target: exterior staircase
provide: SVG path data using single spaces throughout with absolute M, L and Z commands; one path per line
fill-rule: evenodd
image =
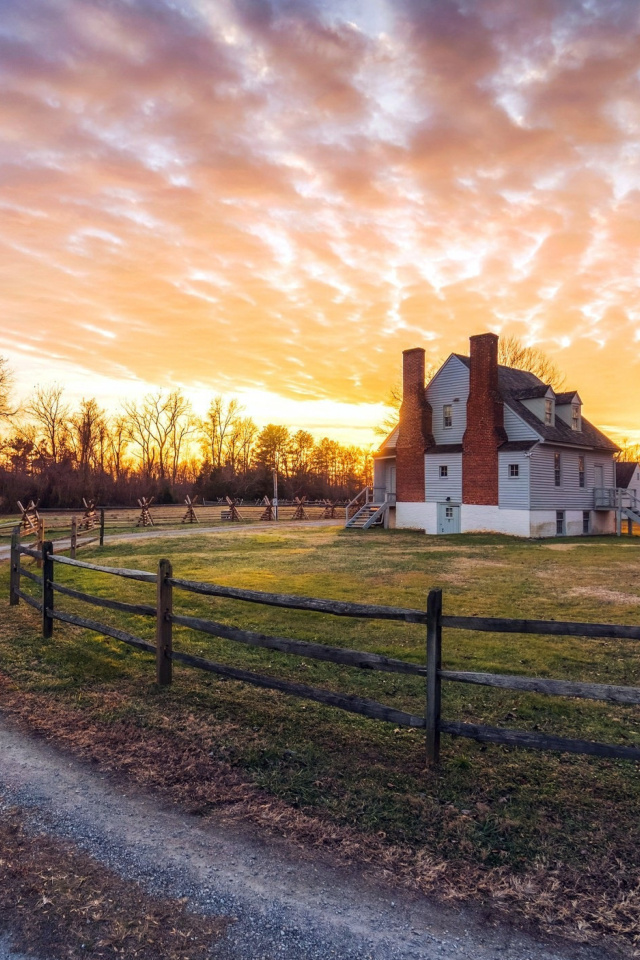
M 616 534 L 621 535 L 622 521 L 623 517 L 633 524 L 640 524 L 640 498 L 636 497 L 632 492 L 624 488 L 595 488 L 594 492 L 595 498 L 595 509 L 616 510 Z M 630 533 L 633 528 L 629 527 Z
M 394 501 L 387 497 L 382 500 L 376 500 L 370 499 L 371 490 L 366 486 L 348 505 L 346 509 L 345 528 L 367 530 L 376 525 L 385 525 L 389 508 Z
M 369 502 L 362 507 L 359 511 L 346 522 L 345 527 L 351 529 L 361 529 L 365 530 L 374 525 L 383 524 L 387 505 L 373 502 Z

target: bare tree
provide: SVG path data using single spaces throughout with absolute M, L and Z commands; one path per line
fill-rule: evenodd
M 234 453 L 237 442 L 237 428 L 243 408 L 235 397 L 226 402 L 222 396 L 216 396 L 212 400 L 206 415 L 200 424 L 201 436 L 203 451 L 214 467 L 220 468 L 225 462 L 230 440 L 236 435 L 234 446 Z
M 4 357 L 0 356 L 0 420 L 7 419 L 15 415 L 16 411 L 11 405 L 11 397 L 14 385 L 14 376 L 7 359 Z
M 99 406 L 96 400 L 92 398 L 88 400 L 83 399 L 78 410 L 70 418 L 70 444 L 79 468 L 85 477 L 91 468 L 95 468 L 103 463 L 104 438 L 106 431 L 106 413 Z
M 120 479 L 124 471 L 124 458 L 129 437 L 129 430 L 126 416 L 121 415 L 112 419 L 108 425 L 107 440 L 107 460 L 111 474 L 116 480 Z
M 537 347 L 527 346 L 516 335 L 500 338 L 498 348 L 498 362 L 502 365 L 530 372 L 540 379 L 545 384 L 551 386 L 555 392 L 561 391 L 565 383 L 566 378 L 564 374 L 553 360 Z
M 636 462 L 640 461 L 640 443 L 624 437 L 618 444 L 620 448 L 618 452 L 614 455 L 614 459 L 619 462 Z
M 255 441 L 259 431 L 258 427 L 250 417 L 246 417 L 239 420 L 238 445 L 238 455 L 237 466 L 241 473 L 246 475 L 252 467 L 255 448 Z
M 397 426 L 399 419 L 400 409 L 402 402 L 402 386 L 400 382 L 396 382 L 391 386 L 387 400 L 385 404 L 391 412 L 380 424 L 374 427 L 374 433 L 379 436 L 384 438 Z M 438 359 L 426 365 L 425 372 L 425 386 L 431 381 L 442 365 L 443 361 Z
M 172 485 L 176 484 L 178 473 L 188 440 L 195 433 L 197 426 L 197 421 L 191 411 L 190 405 L 180 394 L 174 394 L 173 407 L 171 411 L 171 428 L 169 436 L 169 443 L 171 463 L 171 475 Z
M 45 387 L 37 386 L 26 408 L 27 413 L 34 421 L 42 434 L 46 444 L 46 453 L 54 463 L 58 463 L 67 448 L 69 432 L 69 423 L 70 411 L 68 406 L 63 400 L 63 388 L 59 385 L 55 384 Z
M 181 445 L 184 439 L 183 424 L 190 416 L 190 403 L 179 390 L 166 394 L 161 390 L 156 393 L 146 395 L 140 405 L 133 402 L 125 403 L 124 409 L 127 420 L 128 437 L 134 446 L 138 449 L 143 471 L 147 477 L 157 476 L 160 480 L 168 479 L 171 473 L 176 451 Z

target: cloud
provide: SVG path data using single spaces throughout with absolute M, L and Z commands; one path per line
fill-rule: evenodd
M 0 240 L 4 278 L 0 292 L 5 342 L 29 355 L 35 335 L 41 352 L 64 357 L 66 369 L 95 370 L 118 381 L 209 386 L 212 391 L 252 390 L 312 402 L 375 404 L 398 376 L 400 349 L 424 343 L 434 358 L 465 346 L 467 335 L 489 327 L 531 338 L 552 351 L 584 394 L 592 416 L 615 417 L 600 378 L 591 378 L 588 363 L 598 351 L 598 369 L 616 369 L 616 390 L 626 392 L 618 416 L 630 418 L 640 396 L 633 353 L 622 371 L 618 359 L 640 327 L 636 233 L 640 204 L 639 13 L 636 0 L 543 0 L 516 8 L 507 0 L 330 0 L 219 0 L 136 0 L 112 6 L 90 0 L 4 0 L 0 14 Z

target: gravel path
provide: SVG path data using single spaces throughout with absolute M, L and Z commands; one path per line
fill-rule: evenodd
M 187 898 L 193 910 L 235 917 L 227 937 L 214 948 L 211 957 L 227 960 L 415 960 L 607 960 L 604 951 L 551 947 L 508 929 L 484 927 L 470 912 L 446 909 L 398 891 L 368 885 L 360 875 L 309 862 L 283 844 L 265 844 L 253 831 L 239 831 L 211 820 L 200 821 L 128 786 L 122 779 L 109 778 L 8 725 L 0 716 L 0 792 L 4 804 L 17 804 L 26 809 L 33 827 L 73 840 L 95 858 L 160 895 Z M 0 940 L 0 960 L 23 960 L 9 951 L 7 942 Z

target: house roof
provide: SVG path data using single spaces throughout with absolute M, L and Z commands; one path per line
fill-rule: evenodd
M 565 392 L 556 393 L 556 405 L 570 404 L 578 395 L 578 391 L 563 391 Z
M 544 396 L 543 392 L 531 394 L 531 390 L 547 392 L 548 388 L 538 377 L 526 371 L 498 365 L 498 387 L 503 400 L 515 413 L 538 433 L 543 441 L 570 446 L 587 447 L 604 451 L 615 452 L 620 448 L 614 443 L 584 417 L 581 418 L 581 431 L 573 430 L 570 425 L 557 417 L 554 425 L 546 425 L 520 401 L 537 395 Z M 454 355 L 469 368 L 471 358 L 458 354 Z M 577 391 L 567 391 L 563 396 L 574 396 Z
M 615 466 L 616 487 L 627 488 L 638 465 L 636 462 L 617 462 Z
M 397 424 L 385 439 L 378 450 L 373 455 L 374 457 L 379 456 L 381 457 L 395 451 L 399 429 L 399 424 Z

